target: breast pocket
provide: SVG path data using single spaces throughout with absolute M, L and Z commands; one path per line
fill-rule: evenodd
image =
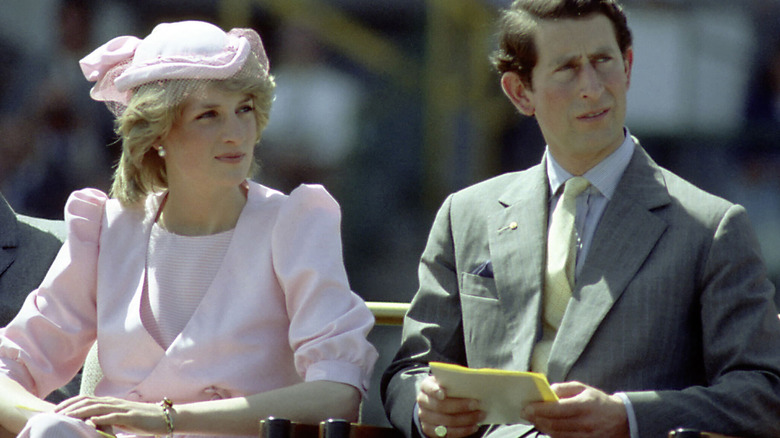
M 470 296 L 487 298 L 497 300 L 498 298 L 495 282 L 494 278 L 485 277 L 468 273 L 462 273 L 461 278 L 461 294 Z

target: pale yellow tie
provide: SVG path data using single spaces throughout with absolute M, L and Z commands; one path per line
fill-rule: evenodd
M 548 234 L 546 267 L 544 283 L 542 324 L 543 330 L 543 337 L 534 347 L 531 366 L 532 371 L 546 373 L 547 369 L 547 362 L 554 338 L 572 294 L 576 256 L 574 224 L 576 213 L 576 198 L 589 186 L 589 182 L 583 177 L 572 177 L 564 184 L 564 190 L 553 211 Z

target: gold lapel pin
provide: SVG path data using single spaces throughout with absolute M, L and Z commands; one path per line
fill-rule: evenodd
M 514 230 L 518 228 L 518 223 L 514 221 L 513 220 L 510 224 L 498 230 L 500 232 L 508 229 L 513 230 Z

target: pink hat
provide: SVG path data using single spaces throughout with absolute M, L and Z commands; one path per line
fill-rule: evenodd
M 94 100 L 114 102 L 127 107 L 133 89 L 140 85 L 160 80 L 175 79 L 228 79 L 241 70 L 250 53 L 254 53 L 264 74 L 268 74 L 268 61 L 259 35 L 252 29 L 233 29 L 227 33 L 211 23 L 199 21 L 183 21 L 172 23 L 163 23 L 156 26 L 148 37 L 142 40 L 132 36 L 121 36 L 111 40 L 82 59 L 79 63 L 86 79 L 96 83 L 89 94 Z

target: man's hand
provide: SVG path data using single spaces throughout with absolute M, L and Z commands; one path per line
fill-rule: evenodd
M 445 389 L 441 387 L 433 376 L 429 376 L 421 382 L 420 391 L 417 396 L 418 414 L 423 433 L 432 438 L 439 438 L 435 432 L 436 426 L 446 426 L 446 438 L 460 438 L 475 433 L 478 429 L 478 423 L 485 418 L 485 413 L 479 410 L 479 402 L 473 399 L 457 398 L 447 398 Z
M 625 405 L 618 396 L 611 396 L 601 391 L 578 382 L 566 382 L 558 384 L 553 384 L 552 388 L 559 398 L 559 402 L 544 402 L 530 404 L 523 412 L 525 417 L 535 425 L 537 429 L 553 438 L 585 437 L 616 438 L 629 438 L 629 429 Z

